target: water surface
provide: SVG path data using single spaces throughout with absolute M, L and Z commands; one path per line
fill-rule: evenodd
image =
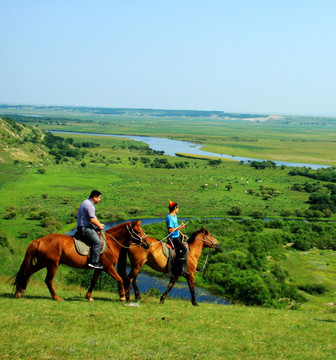
M 208 156 L 245 162 L 258 161 L 264 161 L 264 159 L 259 159 L 235 156 L 210 152 L 202 150 L 203 144 L 197 144 L 186 141 L 176 140 L 165 138 L 151 137 L 147 136 L 125 135 L 104 134 L 96 133 L 70 132 L 71 131 L 48 131 L 53 133 L 72 134 L 77 134 L 93 136 L 101 136 L 112 137 L 127 138 L 146 143 L 154 150 L 159 151 L 164 151 L 166 155 L 172 156 L 176 156 L 176 153 L 182 153 L 186 154 Z M 293 167 L 306 167 L 314 169 L 330 167 L 328 165 L 324 165 L 300 163 L 279 161 L 272 161 L 278 166 L 283 165 Z

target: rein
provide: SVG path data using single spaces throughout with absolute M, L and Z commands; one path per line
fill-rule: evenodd
M 157 241 L 147 245 L 151 246 L 154 245 L 158 243 L 163 243 L 170 235 L 169 233 L 168 235 L 160 240 L 157 240 Z M 181 223 L 180 226 L 183 225 L 187 226 L 186 225 L 188 224 L 189 220 L 189 218 L 186 223 Z M 174 228 L 172 232 L 173 232 L 179 228 L 179 226 L 175 228 Z
M 205 262 L 202 269 L 201 270 L 197 270 L 196 268 L 196 273 L 200 273 L 204 271 L 207 263 L 211 248 L 210 250 L 209 248 Z
M 132 227 L 130 227 L 127 225 L 126 227 L 132 239 L 139 241 L 140 241 L 140 244 L 135 244 L 131 246 L 127 246 L 121 243 L 114 237 L 108 233 L 106 231 L 105 234 L 107 235 L 113 240 L 117 243 L 122 247 L 126 249 L 128 249 L 137 246 L 141 246 L 143 242 L 143 239 L 147 237 L 147 235 L 145 234 L 141 237 L 137 234 L 135 232 Z M 110 250 L 112 251 L 111 248 Z
M 212 248 L 209 248 L 206 258 L 205 262 L 202 269 L 201 270 L 197 270 L 196 268 L 196 273 L 200 273 L 204 271 L 207 264 L 207 263 L 211 249 Z M 212 245 L 214 245 L 214 242 L 210 239 L 204 234 L 203 233 L 203 237 L 202 241 L 205 243 Z

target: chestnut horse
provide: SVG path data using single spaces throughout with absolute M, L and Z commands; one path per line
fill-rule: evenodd
M 83 269 L 88 269 L 88 257 L 79 254 L 75 248 L 73 236 L 59 234 L 51 234 L 44 237 L 34 240 L 29 244 L 23 261 L 19 271 L 15 276 L 13 284 L 16 288 L 15 293 L 15 299 L 23 296 L 30 278 L 34 273 L 44 268 L 48 268 L 45 282 L 54 300 L 63 300 L 57 296 L 53 287 L 53 280 L 59 265 L 64 264 L 74 268 Z M 114 267 L 118 260 L 122 247 L 127 247 L 130 242 L 145 246 L 149 246 L 143 240 L 146 236 L 141 227 L 141 221 L 134 221 L 121 224 L 106 230 L 107 251 L 101 255 L 100 260 L 103 267 L 103 270 L 95 270 L 91 284 L 95 284 L 102 271 L 104 271 L 113 277 L 118 283 L 119 294 L 121 302 L 125 302 L 125 291 L 122 278 L 118 274 Z M 85 296 L 92 302 L 92 293 L 93 287 L 92 285 Z
M 118 265 L 118 274 L 124 279 L 126 294 L 126 300 L 129 301 L 130 295 L 130 288 L 133 283 L 135 295 L 137 302 L 141 298 L 140 293 L 136 284 L 136 278 L 143 265 L 146 264 L 155 270 L 163 273 L 167 273 L 168 260 L 163 253 L 162 248 L 163 244 L 157 239 L 147 236 L 146 241 L 149 245 L 149 249 L 145 249 L 138 246 L 127 249 L 127 251 L 131 264 L 131 270 L 127 277 L 126 272 L 126 250 L 123 249 L 122 253 L 120 255 Z M 195 296 L 194 283 L 194 275 L 196 271 L 199 258 L 204 247 L 219 249 L 220 243 L 206 230 L 202 227 L 201 229 L 194 232 L 188 240 L 189 248 L 187 268 L 189 275 L 184 276 L 188 283 L 191 295 L 191 301 L 193 305 L 198 306 Z M 161 297 L 160 303 L 163 304 L 167 295 L 178 279 L 179 275 L 173 275 L 166 291 Z

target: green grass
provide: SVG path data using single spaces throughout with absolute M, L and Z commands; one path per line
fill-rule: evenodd
M 278 263 L 289 272 L 292 282 L 297 285 L 309 285 L 324 284 L 328 289 L 327 293 L 322 295 L 312 295 L 306 294 L 309 301 L 302 306 L 314 309 L 315 308 L 328 307 L 332 308 L 335 306 L 336 288 L 336 281 L 335 277 L 336 269 L 336 256 L 335 251 L 314 249 L 306 252 L 303 252 L 292 250 L 286 252 L 286 259 Z
M 199 307 L 193 307 L 190 302 L 168 298 L 163 306 L 159 304 L 158 299 L 145 296 L 140 307 L 124 307 L 113 293 L 95 292 L 95 303 L 88 303 L 84 298 L 85 289 L 63 287 L 59 292 L 64 298 L 64 302 L 55 302 L 50 299 L 46 287 L 33 283 L 28 287 L 25 299 L 13 299 L 9 286 L 2 277 L 0 283 L 0 305 L 2 310 L 0 314 L 1 344 L 0 359 L 81 359 L 85 358 L 100 359 L 215 359 L 260 360 L 290 359 L 297 360 L 314 359 L 333 360 L 336 349 L 334 340 L 336 316 L 335 312 L 321 312 L 274 310 L 240 306 L 226 306 L 203 304 Z

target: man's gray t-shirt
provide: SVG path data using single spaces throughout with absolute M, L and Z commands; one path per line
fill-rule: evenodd
M 95 216 L 95 207 L 93 203 L 90 199 L 85 199 L 82 203 L 79 208 L 77 218 L 77 226 L 80 227 L 86 227 L 93 228 L 93 226 L 91 222 L 90 223 L 90 218 L 94 218 Z

